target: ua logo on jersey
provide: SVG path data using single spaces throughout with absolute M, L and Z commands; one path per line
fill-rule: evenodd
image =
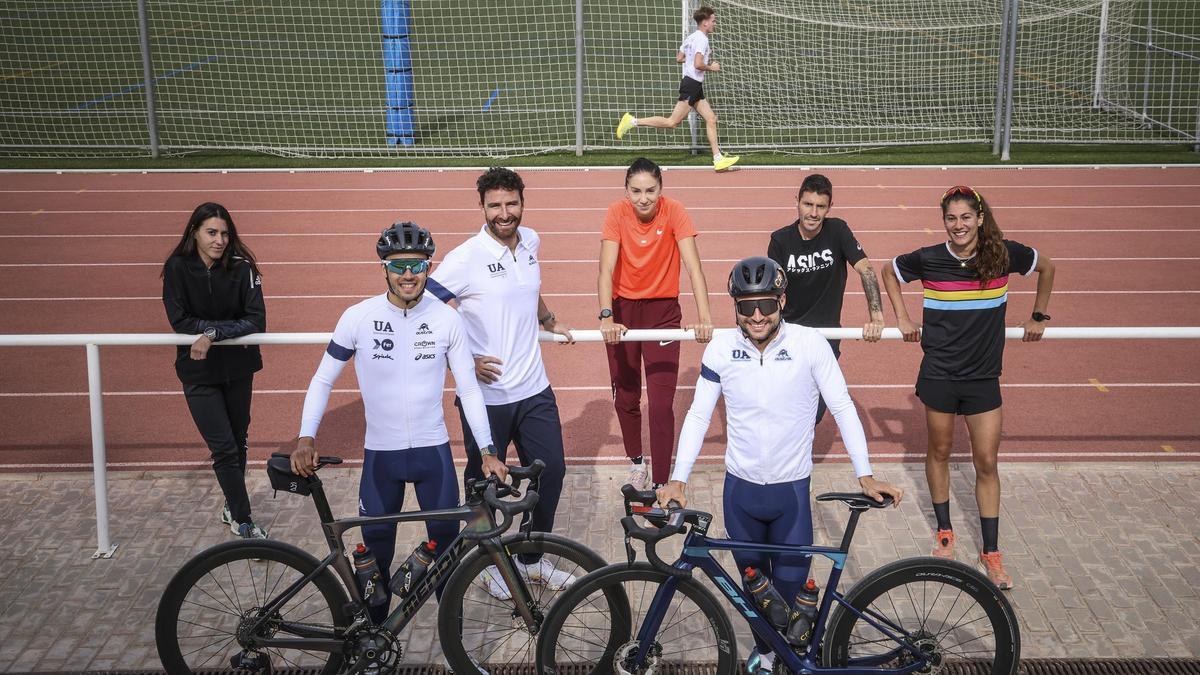
M 392 333 L 393 329 L 389 322 L 377 320 L 373 322 L 374 326 L 374 331 L 378 333 L 381 332 L 388 333 Z
M 732 349 L 732 360 L 737 361 L 749 361 L 751 358 L 748 352 L 741 349 Z
M 498 263 L 492 263 L 487 265 L 490 273 L 495 276 L 505 273 L 505 269 L 501 263 L 497 262 Z

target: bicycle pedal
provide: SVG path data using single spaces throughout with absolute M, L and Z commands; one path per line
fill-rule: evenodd
M 270 661 L 265 653 L 257 652 L 248 652 L 244 650 L 230 658 L 230 665 L 235 671 L 257 673 L 264 675 L 269 675 L 273 672 Z

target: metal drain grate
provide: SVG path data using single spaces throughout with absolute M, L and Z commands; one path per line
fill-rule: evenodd
M 1200 675 L 1200 658 L 1152 658 L 1148 659 L 1029 659 L 1021 661 L 1019 675 Z M 658 673 L 662 675 L 714 675 L 715 664 L 664 664 Z M 55 673 L 15 673 L 11 675 L 164 675 L 162 670 L 120 670 L 116 671 L 63 671 Z M 441 665 L 412 664 L 400 666 L 395 675 L 447 675 L 447 669 Z M 944 675 L 971 675 L 988 672 L 984 664 L 952 663 L 940 672 Z M 488 667 L 491 675 L 536 675 L 533 665 Z M 319 671 L 313 668 L 275 668 L 272 675 L 318 675 Z M 586 675 L 587 671 L 584 667 L 568 667 L 559 667 L 558 675 Z M 199 670 L 196 675 L 237 675 L 234 670 Z

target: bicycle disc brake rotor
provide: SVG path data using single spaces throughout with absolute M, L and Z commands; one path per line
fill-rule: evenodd
M 661 645 L 656 642 L 650 645 L 646 655 L 646 661 L 641 668 L 637 668 L 634 664 L 640 644 L 636 639 L 623 645 L 616 650 L 614 664 L 619 675 L 654 675 L 660 666 L 662 651 Z
M 916 672 L 922 675 L 936 675 L 942 672 L 944 665 L 944 654 L 935 635 L 922 630 L 910 635 L 909 640 L 912 645 L 921 651 L 924 655 L 927 665 Z M 900 655 L 901 667 L 915 662 L 916 658 L 910 653 L 906 651 Z

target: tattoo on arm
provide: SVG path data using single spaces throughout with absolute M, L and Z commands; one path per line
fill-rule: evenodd
M 862 283 L 867 300 L 870 314 L 873 316 L 877 313 L 882 314 L 882 304 L 878 281 L 872 268 L 869 267 L 861 273 Z

